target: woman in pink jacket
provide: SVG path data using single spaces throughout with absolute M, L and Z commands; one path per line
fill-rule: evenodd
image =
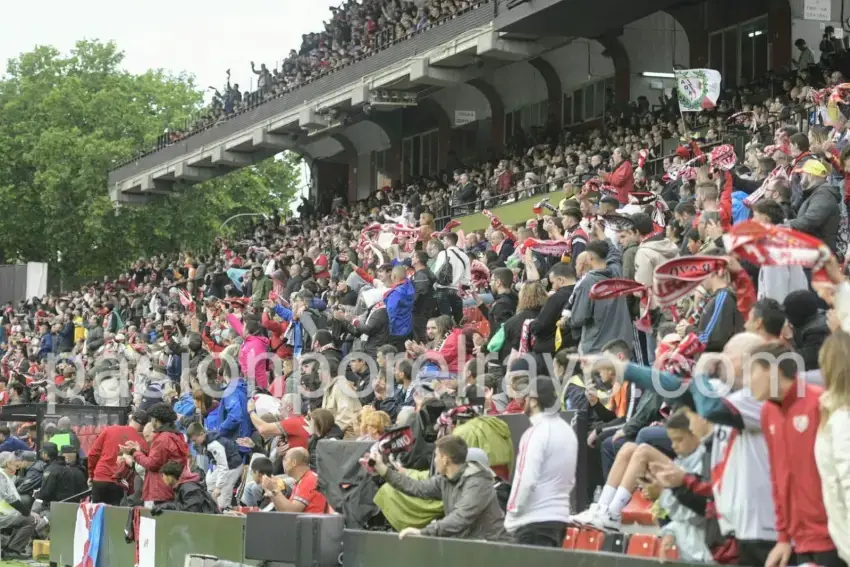
M 254 380 L 257 389 L 267 390 L 269 385 L 268 376 L 268 360 L 266 356 L 269 346 L 269 340 L 262 335 L 263 329 L 259 320 L 252 316 L 246 316 L 243 322 L 234 315 L 230 313 L 227 317 L 228 322 L 235 332 L 244 339 L 239 352 L 239 364 L 241 372 L 247 381 Z

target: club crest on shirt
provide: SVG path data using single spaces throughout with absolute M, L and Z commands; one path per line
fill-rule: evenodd
M 809 419 L 807 415 L 798 415 L 793 418 L 793 425 L 796 430 L 801 433 L 805 432 L 808 427 L 809 423 Z

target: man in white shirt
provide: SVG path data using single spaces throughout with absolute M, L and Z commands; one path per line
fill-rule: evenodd
M 0 457 L 0 530 L 12 529 L 12 537 L 4 547 L 2 554 L 3 560 L 14 559 L 32 559 L 31 554 L 27 554 L 27 548 L 31 544 L 39 516 L 31 513 L 22 502 L 14 482 L 18 466 L 18 460 L 12 452 L 1 452 Z
M 463 285 L 467 285 L 471 279 L 471 263 L 469 257 L 457 247 L 459 237 L 456 233 L 451 232 L 442 237 L 445 249 L 438 254 L 432 271 L 437 279 L 435 286 L 435 296 L 440 314 L 445 315 L 451 315 L 454 319 L 456 324 L 459 324 L 463 316 L 463 303 L 458 294 Z M 443 266 L 448 262 L 450 269 L 443 270 Z
M 557 391 L 552 380 L 547 377 L 537 377 L 531 384 L 525 407 L 526 414 L 530 417 L 531 425 L 521 439 L 512 489 L 507 508 L 505 527 L 520 544 L 548 547 L 561 547 L 566 533 L 567 523 L 570 516 L 570 495 L 574 486 L 578 451 L 578 441 L 572 429 L 561 417 L 558 412 L 560 406 Z

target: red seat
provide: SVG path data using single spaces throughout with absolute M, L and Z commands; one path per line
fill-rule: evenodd
M 633 494 L 630 503 L 622 510 L 622 523 L 627 524 L 654 525 L 654 520 L 652 514 L 652 503 L 644 498 L 640 491 L 636 490 Z
M 98 425 L 94 427 L 94 432 L 97 436 L 98 435 L 108 426 L 102 425 Z
M 79 432 L 78 431 L 78 436 L 85 436 L 89 435 L 93 433 L 94 427 L 91 425 L 83 425 L 85 426 L 81 426 Z
M 74 433 L 79 435 L 81 427 L 82 426 L 80 426 L 75 425 L 71 427 L 71 429 Z
M 655 535 L 651 534 L 633 534 L 629 540 L 627 551 L 627 555 L 643 557 L 657 557 L 659 541 Z
M 605 537 L 605 533 L 594 529 L 582 529 L 578 535 L 574 549 L 586 551 L 600 551 L 604 543 Z
M 577 539 L 579 535 L 579 529 L 575 527 L 568 527 L 565 536 L 563 543 L 562 548 L 567 549 L 574 549 L 576 545 Z

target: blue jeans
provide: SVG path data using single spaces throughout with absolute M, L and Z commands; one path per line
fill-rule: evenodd
M 672 444 L 663 425 L 651 426 L 642 428 L 633 442 L 638 445 L 646 443 L 674 459 L 675 455 L 672 449 Z M 622 437 L 614 441 L 613 437 L 609 437 L 602 442 L 602 464 L 604 477 L 607 479 L 609 473 L 617 454 L 622 446 L 631 440 Z

